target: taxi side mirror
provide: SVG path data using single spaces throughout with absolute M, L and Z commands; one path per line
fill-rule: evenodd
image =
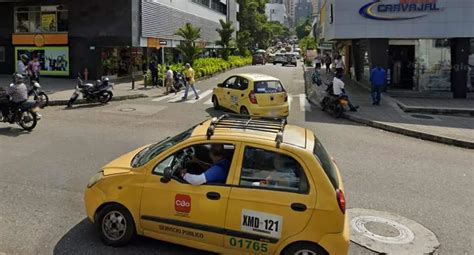
M 223 87 L 224 86 L 223 83 L 219 83 L 218 82 L 217 87 Z
M 162 183 L 167 183 L 171 181 L 172 177 L 172 169 L 170 167 L 167 167 L 164 169 L 163 176 L 160 180 Z

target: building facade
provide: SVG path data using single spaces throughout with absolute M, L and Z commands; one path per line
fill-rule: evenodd
M 386 0 L 378 1 L 356 0 L 327 0 L 323 2 L 318 30 L 316 29 L 320 42 L 325 43 L 333 43 L 335 51 L 344 56 L 347 74 L 362 82 L 368 82 L 370 69 L 374 66 L 380 66 L 386 68 L 389 74 L 387 82 L 389 89 L 403 89 L 423 92 L 428 91 L 452 91 L 455 97 L 463 99 L 472 88 L 473 83 L 474 47 L 474 0 Z
M 299 24 L 297 23 L 308 19 L 312 19 L 313 13 L 312 4 L 311 0 L 295 0 L 297 1 L 294 8 L 295 8 L 294 20 L 295 24 Z
M 285 5 L 284 3 L 283 5 L 283 0 L 272 0 L 275 2 L 270 2 L 266 4 L 265 9 L 266 16 L 267 16 L 269 21 L 274 21 L 279 22 L 279 23 L 288 27 L 289 26 L 289 22 L 287 12 Z
M 220 27 L 219 19 L 234 21 L 234 26 L 238 28 L 237 14 L 238 7 L 235 0 L 112 0 L 90 1 L 68 0 L 25 0 L 21 1 L 0 1 L 0 74 L 10 74 L 14 72 L 20 55 L 24 54 L 40 60 L 42 75 L 74 77 L 77 73 L 86 74 L 92 79 L 105 75 L 110 76 L 126 76 L 133 70 L 140 72 L 144 61 L 168 62 L 177 58 L 177 54 L 174 49 L 179 43 L 180 38 L 174 35 L 177 29 L 188 22 L 200 28 L 202 39 L 200 43 L 204 48 L 213 49 L 218 38 L 216 28 Z

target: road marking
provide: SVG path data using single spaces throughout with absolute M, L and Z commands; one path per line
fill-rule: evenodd
M 311 107 L 308 103 L 306 99 L 306 95 L 304 94 L 300 94 L 299 98 L 300 104 L 300 111 L 301 111 L 305 112 L 303 111 L 311 112 Z
M 167 99 L 168 99 L 176 95 L 173 94 L 175 93 L 172 93 L 170 94 L 156 98 L 155 98 L 150 101 L 157 102 Z
M 202 103 L 205 105 L 213 105 L 212 98 L 213 97 L 209 98 L 206 102 Z
M 196 99 L 186 101 L 186 103 L 195 103 L 203 99 L 213 92 L 212 88 L 211 90 L 208 90 L 204 92 L 199 95 L 200 98 L 196 100 Z

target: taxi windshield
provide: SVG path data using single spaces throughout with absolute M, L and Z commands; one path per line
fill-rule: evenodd
M 144 165 L 161 153 L 171 147 L 185 140 L 191 136 L 194 127 L 193 127 L 173 137 L 168 137 L 161 141 L 157 143 L 153 144 L 142 150 L 136 154 L 132 161 L 131 166 L 135 168 L 140 167 Z

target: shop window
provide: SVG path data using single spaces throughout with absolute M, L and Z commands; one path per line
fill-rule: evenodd
M 5 47 L 1 46 L 0 47 L 0 62 L 5 62 Z
M 50 6 L 16 7 L 14 13 L 15 20 L 14 21 L 14 28 L 16 33 L 29 33 L 52 32 L 66 32 L 68 29 L 68 12 L 66 8 L 62 5 L 53 5 L 55 6 Z

